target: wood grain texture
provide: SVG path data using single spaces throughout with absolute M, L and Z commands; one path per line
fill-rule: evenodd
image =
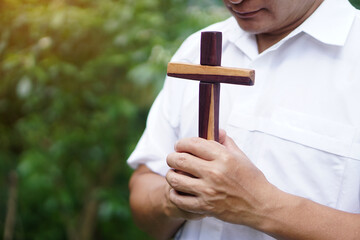
M 199 87 L 199 137 L 206 138 L 204 139 L 219 141 L 219 109 L 220 87 L 219 83 L 214 84 L 212 83 L 200 82 Z
M 219 105 L 220 87 L 220 83 L 216 83 L 200 82 L 199 89 L 199 137 L 206 138 L 204 139 L 219 141 Z M 201 32 L 201 51 L 200 62 L 201 66 L 221 66 L 222 41 L 222 32 Z
M 216 66 L 207 66 L 195 64 L 179 63 L 173 62 L 168 64 L 167 73 L 168 76 L 186 79 L 203 81 L 213 83 L 227 83 L 232 84 L 247 85 L 249 86 L 254 85 L 255 75 L 255 71 L 250 69 L 235 68 Z
M 200 63 L 201 65 L 214 66 L 220 66 L 221 64 L 222 42 L 222 33 L 220 32 L 214 31 L 208 32 L 210 31 L 206 32 L 202 32 L 201 35 L 201 40 L 200 59 Z
M 200 81 L 199 88 L 199 137 L 211 140 L 219 141 L 219 112 L 220 90 L 220 83 L 236 84 L 249 86 L 254 85 L 255 74 L 255 70 L 237 68 L 221 67 L 222 37 L 222 32 L 202 32 L 201 37 L 201 48 L 200 65 L 196 64 L 180 63 L 173 62 L 168 64 L 167 73 L 168 76 L 180 78 Z

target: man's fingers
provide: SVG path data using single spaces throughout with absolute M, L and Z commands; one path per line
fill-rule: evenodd
M 221 129 L 219 129 L 219 142 L 220 144 L 224 144 L 225 140 L 226 140 L 227 134 L 225 130 Z
M 241 151 L 236 144 L 233 139 L 228 136 L 227 135 L 226 131 L 222 129 L 220 129 L 219 132 L 219 143 L 226 147 L 228 150 L 233 151 L 233 150 L 237 151 Z
M 201 173 L 201 169 L 202 170 L 209 166 L 202 160 L 195 156 L 188 153 L 183 152 L 179 153 L 175 152 L 170 154 L 167 157 L 167 162 L 168 166 L 174 169 L 182 171 L 187 174 L 189 174 L 195 177 L 202 177 Z
M 178 152 L 184 152 L 189 153 L 202 159 L 205 160 L 211 161 L 219 157 L 224 147 L 220 144 L 214 141 L 204 139 L 196 137 L 192 137 L 194 138 L 188 138 L 182 139 L 177 142 L 175 146 L 175 151 Z
M 176 170 L 169 170 L 166 176 L 166 179 L 170 186 L 177 191 L 183 193 L 193 195 L 197 195 L 199 186 L 201 186 L 201 182 L 196 178 L 191 177 L 182 173 L 176 172 Z
M 200 210 L 199 209 L 199 198 L 198 198 L 195 196 L 183 195 L 172 189 L 170 192 L 169 197 L 170 201 L 171 201 L 180 209 L 187 212 L 198 215 L 198 214 L 203 216 L 202 214 L 204 213 Z

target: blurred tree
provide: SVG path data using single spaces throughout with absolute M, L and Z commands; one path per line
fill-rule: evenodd
M 349 0 L 352 4 L 352 5 L 358 9 L 360 9 L 360 0 Z
M 212 22 L 225 18 L 227 13 L 220 5 L 220 1 L 146 0 L 133 1 L 129 0 L 54 0 L 50 1 L 34 0 L 1 0 L 0 8 L 0 175 L 3 180 L 0 184 L 0 228 L 5 229 L 4 238 L 15 239 L 148 239 L 132 224 L 128 203 L 128 179 L 131 171 L 125 162 L 143 130 L 147 112 L 165 77 L 166 65 L 174 51 L 187 35 Z
M 141 232 L 132 224 L 129 208 L 127 183 L 131 172 L 125 162 L 142 132 L 148 110 L 165 77 L 166 65 L 175 50 L 188 35 L 209 24 L 229 16 L 220 0 L 34 0 L 0 0 L 0 178 L 0 228 L 4 230 L 4 239 L 108 239 L 149 239 Z M 350 0 L 355 6 L 360 7 L 360 0 Z

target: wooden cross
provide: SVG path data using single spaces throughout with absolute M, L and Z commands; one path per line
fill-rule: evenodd
M 201 37 L 201 52 L 200 65 L 180 63 L 168 63 L 167 74 L 168 76 L 186 79 L 196 80 L 200 80 L 199 89 L 199 137 L 206 138 L 204 139 L 219 141 L 219 109 L 220 87 L 220 83 L 227 83 L 251 86 L 254 84 L 255 70 L 235 68 L 221 67 L 222 36 L 222 32 L 202 32 Z

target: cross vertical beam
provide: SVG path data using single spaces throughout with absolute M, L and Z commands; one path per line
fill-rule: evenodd
M 206 138 L 204 139 L 219 141 L 219 112 L 220 90 L 220 83 L 210 83 L 205 81 L 200 81 L 199 88 L 199 116 L 198 131 L 199 137 Z M 202 32 L 201 36 L 201 40 L 200 65 L 211 66 L 221 66 L 222 38 L 222 32 Z

